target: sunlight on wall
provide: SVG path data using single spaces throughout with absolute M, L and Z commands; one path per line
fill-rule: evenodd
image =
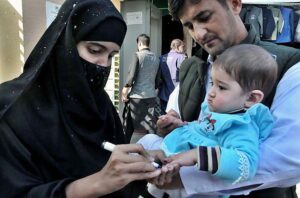
M 4 28 L 0 28 L 0 83 L 14 78 L 18 76 L 22 71 L 24 63 L 24 43 L 23 45 L 24 40 L 22 16 L 23 16 L 22 10 L 23 6 L 22 5 L 22 1 L 18 0 L 0 0 L 0 27 L 6 27 Z
M 21 4 L 20 0 L 7 0 L 11 5 L 16 10 L 21 17 L 22 15 L 22 2 Z
M 20 59 L 22 63 L 22 67 L 20 67 L 20 72 L 23 72 L 23 64 L 25 63 L 24 52 L 24 44 L 23 46 L 24 40 L 23 27 L 23 23 L 20 19 L 18 22 L 19 26 L 19 37 L 21 42 L 20 43 Z
M 112 0 L 112 2 L 116 8 L 120 11 L 120 1 L 118 0 Z

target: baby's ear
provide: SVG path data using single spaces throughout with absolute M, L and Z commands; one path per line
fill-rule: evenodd
M 260 90 L 251 90 L 253 91 L 249 92 L 249 94 L 248 98 L 245 103 L 245 107 L 248 108 L 255 104 L 260 102 L 262 101 L 264 97 L 264 93 Z

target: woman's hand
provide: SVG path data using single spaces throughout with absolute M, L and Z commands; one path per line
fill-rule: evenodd
M 160 135 L 164 137 L 165 136 L 169 133 L 174 129 L 184 125 L 188 123 L 187 122 L 183 122 L 179 117 L 177 113 L 175 111 L 171 110 L 165 115 L 160 116 L 157 122 L 157 127 Z
M 154 160 L 150 156 L 144 149 L 141 145 L 137 144 L 128 144 L 124 145 L 117 145 L 114 149 L 107 163 L 102 170 L 94 174 L 79 180 L 77 180 L 67 186 L 66 191 L 67 197 L 97 197 L 105 195 L 119 190 L 125 186 L 129 183 L 136 180 L 147 180 L 156 177 L 161 173 L 161 169 L 157 169 L 150 163 Z

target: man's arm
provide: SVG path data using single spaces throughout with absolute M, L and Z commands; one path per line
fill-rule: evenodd
M 195 194 L 217 194 L 221 192 L 239 194 L 243 194 L 255 190 L 273 187 L 285 187 L 294 185 L 300 181 L 300 147 L 299 143 L 300 137 L 300 120 L 299 118 L 300 106 L 298 101 L 300 97 L 300 63 L 299 63 L 289 69 L 279 83 L 276 92 L 271 110 L 272 113 L 275 119 L 275 125 L 269 138 L 261 144 L 260 159 L 259 167 L 256 175 L 252 180 L 234 185 L 220 180 L 204 172 L 200 172 L 194 167 L 183 167 L 180 172 L 182 182 L 188 195 Z
M 183 125 L 187 123 L 181 120 L 178 105 L 179 85 L 173 90 L 173 91 L 170 96 L 166 110 L 167 114 L 165 115 L 160 116 L 157 122 L 158 131 L 161 136 L 165 136 L 169 133 L 174 129 Z
M 137 72 L 136 72 L 138 65 L 139 61 L 136 52 L 133 57 L 132 62 L 129 68 L 128 75 L 125 85 L 122 90 L 121 93 L 121 99 L 123 102 L 127 102 L 128 100 L 128 95 L 129 91 L 133 84 L 136 77 L 135 78 Z
M 133 57 L 132 62 L 129 68 L 127 80 L 125 84 L 125 87 L 131 87 L 133 83 L 134 77 L 135 79 L 136 72 L 138 65 L 139 61 L 136 52 Z
M 273 103 L 271 107 L 271 111 L 274 117 L 275 121 L 275 125 L 273 129 L 270 137 L 262 144 L 261 149 L 261 159 L 260 168 L 258 172 L 260 174 L 266 174 L 270 172 L 278 172 L 283 170 L 287 171 L 296 170 L 300 168 L 300 154 L 299 149 L 300 131 L 300 121 L 299 117 L 300 107 L 299 103 L 300 93 L 300 62 L 293 66 L 287 71 L 282 79 L 279 83 L 276 90 L 276 94 L 274 98 Z M 268 159 L 272 159 L 273 163 L 272 161 Z

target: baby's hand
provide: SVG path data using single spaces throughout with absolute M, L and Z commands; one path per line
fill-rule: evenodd
M 159 188 L 167 189 L 178 188 L 180 187 L 180 183 L 179 172 L 179 165 L 177 164 L 166 164 L 168 165 L 163 165 L 161 169 L 161 174 L 158 176 L 152 179 L 151 179 L 147 181 L 155 185 Z
M 171 156 L 165 159 L 165 161 L 169 164 L 173 165 L 174 164 L 178 164 L 180 166 L 192 166 L 196 164 L 197 162 L 197 150 L 195 149 L 191 149 L 191 150 L 174 155 Z

